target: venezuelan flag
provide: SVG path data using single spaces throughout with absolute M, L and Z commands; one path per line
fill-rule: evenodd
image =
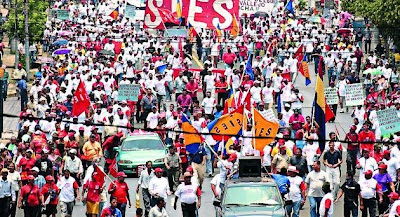
M 217 24 L 216 31 L 217 36 L 218 38 L 218 42 L 221 42 L 222 40 L 222 31 L 219 24 Z
M 307 87 L 310 83 L 311 83 L 309 69 L 307 61 L 307 57 L 308 56 L 304 55 L 302 60 L 301 63 L 299 71 L 301 72 L 301 73 L 305 78 L 305 83 Z
M 238 36 L 239 34 L 239 26 L 235 15 L 234 15 L 232 23 L 232 29 L 230 30 L 230 34 L 234 37 Z
M 109 16 L 113 18 L 115 20 L 118 18 L 119 14 L 119 7 L 116 8 L 116 9 L 111 12 Z
M 320 127 L 318 131 L 319 143 L 320 150 L 325 150 L 325 123 L 335 116 L 334 115 L 330 108 L 326 103 L 326 101 L 324 93 L 324 86 L 323 81 L 321 76 L 317 75 L 316 86 L 314 102 L 314 118 Z
M 226 141 L 233 135 L 242 135 L 243 115 L 244 110 L 244 106 L 243 105 L 241 106 L 235 110 L 227 114 L 223 115 L 219 118 L 211 122 L 207 125 L 209 132 L 213 134 L 213 138 L 218 141 Z
M 225 114 L 229 113 L 230 108 L 234 108 L 236 107 L 235 102 L 234 96 L 234 92 L 233 88 L 231 88 L 227 99 L 225 102 L 223 114 Z
M 182 131 L 187 132 L 189 133 L 184 133 L 184 144 L 186 147 L 186 149 L 189 153 L 194 154 L 198 149 L 200 145 L 204 140 L 204 139 L 199 133 L 196 128 L 193 127 L 190 121 L 184 114 L 182 117 Z
M 177 18 L 178 18 L 181 23 L 182 21 L 182 12 L 181 7 L 180 0 L 177 0 L 176 9 Z
M 188 23 L 188 35 L 191 40 L 194 41 L 196 36 L 197 36 L 197 33 L 195 29 L 190 23 L 189 21 Z

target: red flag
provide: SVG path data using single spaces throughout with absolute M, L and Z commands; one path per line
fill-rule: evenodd
M 115 157 L 114 160 L 110 166 L 109 167 L 109 171 L 110 175 L 111 175 L 115 178 L 117 177 L 118 169 L 116 162 L 116 161 Z
M 109 15 L 111 17 L 115 20 L 118 18 L 119 14 L 119 7 L 116 8 L 116 9 L 112 11 Z
M 180 57 L 182 60 L 183 62 L 184 57 L 182 40 L 182 37 L 179 38 L 179 43 Z
M 318 73 L 322 80 L 323 76 L 323 62 L 324 60 L 322 56 L 319 57 L 318 68 Z
M 81 80 L 74 94 L 73 106 L 72 113 L 73 116 L 78 116 L 82 113 L 88 110 L 88 109 L 90 105 L 90 99 L 86 91 L 84 83 Z
M 326 103 L 326 98 L 325 101 L 325 122 L 327 122 L 333 118 L 335 117 L 335 116 L 329 105 Z
M 249 90 L 246 95 L 246 97 L 243 103 L 246 109 L 250 111 L 251 111 L 251 94 Z
M 165 23 L 173 23 L 179 25 L 180 23 L 180 22 L 176 17 L 171 11 L 167 9 L 159 8 L 158 11 L 159 9 L 160 16 L 164 24 Z
M 94 172 L 96 172 L 95 179 L 101 183 L 104 183 L 105 181 L 105 177 L 106 175 L 102 169 L 100 168 L 98 168 L 100 167 L 96 164 L 93 165 L 94 169 Z
M 298 63 L 298 67 L 300 65 L 303 60 L 303 55 L 304 57 L 303 52 L 303 45 L 300 45 L 296 52 L 295 51 L 294 58 L 297 59 Z

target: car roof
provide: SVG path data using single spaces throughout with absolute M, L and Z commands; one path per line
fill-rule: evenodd
M 231 186 L 233 185 L 237 186 L 256 185 L 263 185 L 272 186 L 276 186 L 276 184 L 273 179 L 272 179 L 268 177 L 243 177 L 245 178 L 234 179 L 228 180 L 226 183 L 227 186 Z
M 150 132 L 139 130 L 135 130 L 137 131 L 134 131 L 130 134 L 127 137 L 124 141 L 131 141 L 136 140 L 149 139 L 160 140 L 160 139 L 157 133 Z

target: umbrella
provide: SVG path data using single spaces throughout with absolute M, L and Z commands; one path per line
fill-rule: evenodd
M 340 28 L 340 30 L 339 28 L 337 32 L 340 34 L 344 34 L 344 33 L 348 34 L 352 32 L 352 30 L 348 28 Z
M 60 55 L 67 54 L 71 52 L 71 49 L 63 48 L 59 49 L 58 49 L 52 53 L 54 54 L 52 55 Z
M 64 39 L 59 39 L 52 43 L 53 46 L 61 46 L 67 44 L 68 44 L 68 40 Z
M 111 51 L 106 50 L 102 50 L 98 53 L 104 55 L 115 56 L 115 53 Z
M 370 68 L 366 70 L 362 73 L 365 74 L 378 75 L 382 74 L 382 71 L 376 68 Z
M 310 22 L 319 23 L 324 24 L 326 22 L 324 18 L 317 16 L 312 17 L 310 18 Z
M 340 18 L 343 19 L 347 19 L 353 17 L 353 15 L 347 12 L 341 12 L 340 14 Z
M 70 36 L 74 34 L 72 31 L 62 31 L 57 34 L 60 36 Z
M 268 14 L 268 13 L 260 11 L 258 11 L 253 15 L 256 17 L 269 17 Z
M 42 64 L 49 63 L 53 63 L 54 61 L 54 59 L 50 57 L 43 57 L 45 56 L 37 58 L 39 59 L 39 60 Z

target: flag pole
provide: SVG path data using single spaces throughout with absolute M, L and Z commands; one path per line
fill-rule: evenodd
M 253 149 L 256 150 L 255 137 L 255 120 L 254 115 L 255 111 L 254 111 L 255 109 L 253 105 L 251 105 L 252 111 L 252 134 L 253 138 L 252 139 Z

